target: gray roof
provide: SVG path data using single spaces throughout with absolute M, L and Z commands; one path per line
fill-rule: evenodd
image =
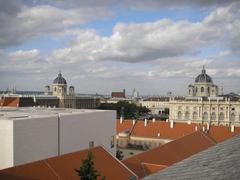
M 202 82 L 200 83 L 204 82 L 211 83 L 213 82 L 211 77 L 207 74 L 206 75 L 206 71 L 204 67 L 203 66 L 202 73 L 198 75 L 195 79 L 196 84 L 197 83 Z
M 54 79 L 53 83 L 56 84 L 67 84 L 66 80 L 64 79 L 66 78 L 63 78 L 61 73 L 59 73 L 57 78 Z
M 240 179 L 240 135 L 237 136 L 216 145 L 210 148 L 192 156 L 172 166 L 150 176 L 143 178 L 146 180 L 153 180 L 157 179 L 172 180 L 201 179 L 213 180 L 214 179 L 230 179 L 232 180 L 236 179 Z

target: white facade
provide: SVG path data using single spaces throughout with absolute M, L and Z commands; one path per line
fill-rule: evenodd
M 83 149 L 89 148 L 89 144 L 96 146 L 98 145 L 102 145 L 115 155 L 116 149 L 115 142 L 112 142 L 112 138 L 116 134 L 115 125 L 116 113 L 115 111 L 101 110 L 83 110 L 69 109 L 47 108 L 30 108 L 10 109 L 2 108 L 0 111 L 0 158 L 0 169 L 22 164 L 59 155 L 76 151 Z

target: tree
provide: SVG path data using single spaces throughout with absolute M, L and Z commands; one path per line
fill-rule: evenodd
M 78 177 L 79 176 L 81 180 L 95 180 L 99 177 L 101 176 L 97 170 L 95 169 L 94 168 L 94 161 L 93 163 L 94 156 L 92 152 L 90 151 L 87 156 L 85 160 L 84 158 L 82 161 L 82 167 L 81 165 L 80 169 L 76 169 L 74 170 L 78 173 Z M 105 179 L 104 175 L 103 177 L 102 175 L 101 179 Z
M 123 155 L 122 151 L 118 150 L 117 150 L 116 154 L 116 158 L 120 160 L 122 160 L 124 156 Z

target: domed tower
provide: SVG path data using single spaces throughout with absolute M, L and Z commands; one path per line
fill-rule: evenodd
M 207 74 L 204 66 L 203 65 L 202 73 L 198 75 L 195 79 L 194 85 L 189 85 L 188 88 L 188 96 L 208 97 L 209 96 L 218 96 L 218 86 L 214 85 L 211 77 Z
M 52 86 L 52 92 L 53 90 L 52 95 L 54 96 L 58 96 L 56 97 L 63 98 L 66 94 L 67 96 L 67 83 L 65 79 L 66 78 L 63 78 L 61 73 L 59 73 L 57 78 L 54 79 Z

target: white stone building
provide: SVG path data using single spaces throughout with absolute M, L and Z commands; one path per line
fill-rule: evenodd
M 116 133 L 115 128 L 116 112 L 108 110 L 88 110 L 84 109 L 80 110 L 76 109 L 52 108 L 0 108 L 0 169 L 22 164 L 64 154 L 99 145 L 103 145 L 107 149 L 115 156 L 116 149 L 114 140 L 114 136 Z
M 202 73 L 196 77 L 193 85 L 188 85 L 188 96 L 184 99 L 179 100 L 172 97 L 169 102 L 169 106 L 170 110 L 169 119 L 175 121 L 195 122 L 212 124 L 235 125 L 240 126 L 240 97 L 234 97 L 235 94 L 223 95 L 223 90 L 213 83 L 212 79 L 206 72 L 205 68 L 203 67 Z

